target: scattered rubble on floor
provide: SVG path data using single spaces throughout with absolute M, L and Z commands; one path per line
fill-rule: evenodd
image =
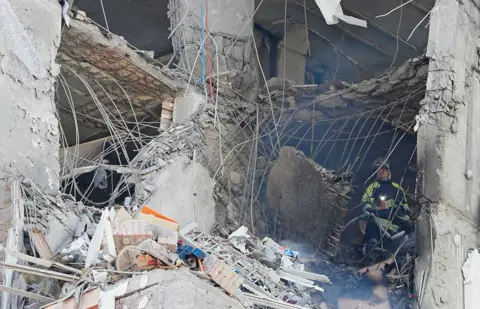
M 14 212 L 21 214 L 9 232 L 9 240 L 4 250 L 6 258 L 2 265 L 8 279 L 1 288 L 2 293 L 9 295 L 3 308 L 76 308 L 80 303 L 80 308 L 192 308 L 195 301 L 195 308 L 268 308 L 367 308 L 372 299 L 383 306 L 374 308 L 390 308 L 388 290 L 383 281 L 370 275 L 362 275 L 355 270 L 342 269 L 350 279 L 350 288 L 355 287 L 363 280 L 372 281 L 369 301 L 347 296 L 340 297 L 337 304 L 329 303 L 326 295 L 330 288 L 346 285 L 347 279 L 315 272 L 311 262 L 299 252 L 282 246 L 269 237 L 261 239 L 249 233 L 248 227 L 242 226 L 227 237 L 213 236 L 203 233 L 195 221 L 181 227 L 174 218 L 166 217 L 146 205 L 136 210 L 119 205 L 102 209 L 86 206 L 73 200 L 68 195 L 43 192 L 28 180 L 14 181 L 12 186 L 20 189 L 12 192 L 12 206 Z M 373 273 L 373 269 L 362 269 L 365 274 Z M 392 262 L 387 260 L 382 266 Z

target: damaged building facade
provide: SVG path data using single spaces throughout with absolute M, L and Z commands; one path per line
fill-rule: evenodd
M 346 223 L 358 215 L 360 198 L 371 175 L 371 160 L 387 156 L 393 163 L 393 176 L 406 189 L 409 202 L 417 212 L 415 278 L 416 304 L 421 308 L 473 308 L 474 300 L 468 292 L 477 282 L 469 277 L 465 262 L 478 245 L 478 176 L 476 138 L 477 129 L 475 99 L 480 95 L 479 40 L 480 5 L 473 0 L 460 2 L 449 0 L 382 1 L 369 8 L 360 1 L 336 1 L 339 7 L 326 5 L 319 1 L 209 1 L 171 0 L 156 4 L 97 3 L 81 0 L 68 4 L 51 0 L 17 1 L 0 0 L 0 86 L 4 104 L 4 146 L 0 152 L 3 189 L 0 227 L 1 259 L 5 266 L 2 285 L 16 290 L 2 289 L 2 308 L 14 308 L 25 294 L 19 294 L 18 275 L 27 268 L 8 249 L 53 262 L 67 244 L 86 236 L 93 247 L 96 228 L 71 235 L 85 215 L 93 226 L 110 225 L 115 233 L 116 217 L 101 210 L 120 205 L 136 219 L 145 207 L 172 219 L 183 229 L 196 222 L 195 232 L 177 229 L 179 239 L 217 259 L 224 259 L 226 271 L 235 269 L 240 279 L 226 284 L 204 259 L 203 275 L 177 269 L 117 280 L 112 289 L 81 291 L 84 299 L 109 299 L 98 307 L 107 309 L 112 298 L 119 306 L 123 297 L 139 308 L 190 308 L 177 291 L 203 301 L 200 307 L 239 308 L 255 305 L 271 308 L 289 308 L 287 297 L 300 299 L 306 289 L 326 292 L 317 305 L 330 303 L 340 308 L 350 308 L 346 297 L 330 296 L 327 283 L 346 285 L 347 278 L 340 282 L 289 266 L 288 261 L 304 265 L 275 246 L 268 239 L 304 253 L 303 247 L 313 248 L 313 259 L 326 268 L 319 260 L 336 260 Z M 127 29 L 132 19 L 158 34 L 157 38 Z M 78 271 L 63 269 L 61 279 L 79 284 Z M 316 308 L 314 298 L 301 298 L 295 308 Z M 66 309 L 69 296 L 59 293 L 40 304 L 61 300 Z M 204 276 L 221 286 L 232 298 L 206 282 Z M 286 281 L 302 286 L 301 292 L 288 290 Z M 131 18 L 121 14 L 112 17 L 119 8 L 130 12 Z M 385 308 L 394 308 L 393 300 L 384 300 Z M 251 240 L 242 227 L 261 240 Z M 23 209 L 21 216 L 12 209 Z

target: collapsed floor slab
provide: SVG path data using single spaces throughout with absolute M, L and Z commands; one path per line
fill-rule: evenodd
M 339 239 L 340 235 L 333 231 L 342 229 L 344 222 L 344 217 L 347 211 L 348 195 L 351 190 L 349 183 L 334 173 L 320 166 L 310 159 L 306 158 L 302 152 L 292 147 L 281 147 L 279 156 L 270 171 L 267 184 L 267 195 L 269 207 L 273 209 L 273 213 L 279 213 L 278 218 L 282 218 L 280 225 L 277 221 L 277 232 L 273 234 L 276 238 L 297 241 L 304 241 L 314 244 L 327 244 L 335 242 L 335 238 Z

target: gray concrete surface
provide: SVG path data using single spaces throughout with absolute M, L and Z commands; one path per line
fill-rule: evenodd
M 467 256 L 467 250 L 479 246 L 478 227 L 480 216 L 480 207 L 478 202 L 480 197 L 479 179 L 480 175 L 479 139 L 480 123 L 478 119 L 480 112 L 477 101 L 480 95 L 480 84 L 478 46 L 480 15 L 477 1 L 465 1 L 461 3 L 451 0 L 437 0 L 437 9 L 432 13 L 427 56 L 431 57 L 427 87 L 427 94 L 419 118 L 420 127 L 418 133 L 418 154 L 419 178 L 423 195 L 430 201 L 431 219 L 424 215 L 424 221 L 432 226 L 420 235 L 419 249 L 422 254 L 417 267 L 417 288 L 425 287 L 420 295 L 423 309 L 444 308 L 463 308 L 463 280 L 461 268 Z M 423 278 L 428 279 L 422 283 Z
M 136 194 L 145 194 L 147 190 L 154 193 L 151 198 L 147 203 L 148 206 L 178 221 L 182 227 L 195 220 L 202 231 L 209 233 L 215 222 L 215 203 L 213 197 L 213 181 L 209 174 L 209 171 L 200 164 L 191 162 L 188 158 L 182 156 L 172 163 L 157 173 L 151 175 L 140 185 L 136 185 Z
M 206 49 L 203 73 L 207 76 L 208 54 L 207 50 L 210 50 L 212 74 L 220 77 L 222 83 L 229 83 L 235 89 L 254 93 L 258 82 L 255 58 L 252 52 L 253 44 L 252 32 L 253 24 L 254 0 L 223 1 L 219 0 L 208 0 L 208 29 L 210 36 L 205 44 Z M 169 14 L 171 22 L 171 29 L 175 29 L 172 38 L 173 50 L 181 55 L 179 65 L 188 72 L 192 72 L 198 77 L 202 77 L 202 54 L 201 47 L 203 43 L 203 30 L 202 2 L 194 0 L 170 0 L 169 7 Z
M 334 224 L 343 222 L 347 207 L 348 200 L 335 193 L 347 195 L 351 189 L 347 182 L 334 182 L 335 176 L 330 172 L 306 157 L 303 152 L 291 147 L 281 147 L 279 157 L 269 172 L 267 184 L 267 194 L 268 204 L 271 209 L 270 213 L 277 218 L 284 218 L 282 227 L 279 226 L 275 238 L 317 244 L 321 243 L 332 231 Z
M 200 110 L 205 104 L 205 96 L 194 92 L 193 92 L 185 96 L 180 96 L 175 99 L 174 104 L 173 116 L 173 120 L 172 120 L 174 124 L 180 124 L 187 120 Z
M 279 45 L 279 52 L 280 56 L 278 60 L 278 75 L 281 79 L 285 74 L 285 78 L 294 82 L 300 85 L 304 84 L 304 79 L 306 63 L 306 58 L 309 48 L 308 33 L 305 28 L 305 27 L 294 24 L 287 30 L 286 43 L 284 38 Z
M 22 47 L 12 46 L 8 36 L 17 37 L 22 29 L 18 28 L 13 32 L 6 29 L 2 36 L 0 44 L 0 99 L 2 103 L 2 111 L 0 115 L 0 123 L 2 135 L 2 140 L 0 150 L 0 170 L 17 171 L 21 174 L 32 179 L 36 184 L 45 189 L 52 189 L 58 187 L 58 180 L 59 166 L 58 160 L 59 138 L 58 120 L 55 115 L 55 107 L 53 102 L 55 77 L 59 72 L 59 68 L 55 61 L 57 50 L 60 43 L 61 9 L 57 1 L 39 0 L 21 0 L 17 1 L 9 1 L 17 18 L 21 24 L 36 53 L 37 63 L 46 74 L 34 77 L 34 74 L 14 53 L 25 53 L 30 60 L 35 62 L 31 53 L 26 47 L 27 42 L 22 41 Z
M 117 300 L 116 304 L 120 307 L 137 308 L 141 301 L 146 296 L 148 300 L 144 308 L 149 309 L 208 309 L 212 308 L 221 309 L 239 309 L 244 308 L 241 303 L 225 294 L 221 288 L 215 287 L 206 280 L 200 279 L 185 268 L 181 268 L 176 270 L 156 270 L 143 274 L 139 275 L 127 280 L 128 281 L 126 290 L 120 287 L 123 282 L 116 285 L 115 291 L 123 290 L 126 296 Z

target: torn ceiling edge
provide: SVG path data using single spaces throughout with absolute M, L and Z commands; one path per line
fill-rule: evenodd
M 110 110 L 121 114 L 121 118 L 130 121 L 136 121 L 136 117 L 150 116 L 159 120 L 163 103 L 172 104 L 179 91 L 185 88 L 183 84 L 168 75 L 168 71 L 153 65 L 143 57 L 130 48 L 127 42 L 121 37 L 111 33 L 105 34 L 96 26 L 87 22 L 76 20 L 72 20 L 69 28 L 64 28 L 61 41 L 56 60 L 61 65 L 62 73 L 70 87 L 77 84 L 76 88 L 69 89 L 77 95 L 86 97 L 84 101 L 89 103 L 80 105 L 75 102 L 75 112 L 82 121 L 92 127 L 97 127 L 101 124 L 93 122 L 91 118 L 102 118 L 102 114 L 88 92 L 93 91 L 101 103 Z M 90 89 L 86 88 L 79 83 L 79 78 L 85 79 Z M 71 106 L 63 102 L 58 102 L 67 110 L 71 110 Z M 59 112 L 65 112 L 62 108 Z
M 287 81 L 285 97 L 282 93 L 283 83 L 279 78 L 272 78 L 267 84 L 269 89 L 264 88 L 259 98 L 266 103 L 269 101 L 268 94 L 277 107 L 284 106 L 283 118 L 287 119 L 293 113 L 295 120 L 312 121 L 312 115 L 306 118 L 302 115 L 301 110 L 315 114 L 316 120 L 339 119 L 372 112 L 374 117 L 380 114 L 384 117 L 383 121 L 388 122 L 393 126 L 413 133 L 413 123 L 421 105 L 421 101 L 425 96 L 429 59 L 423 56 L 407 60 L 401 67 L 391 69 L 379 76 L 356 84 L 349 85 L 339 81 L 334 81 L 318 85 L 297 85 Z M 282 98 L 287 99 L 289 104 L 282 105 Z

